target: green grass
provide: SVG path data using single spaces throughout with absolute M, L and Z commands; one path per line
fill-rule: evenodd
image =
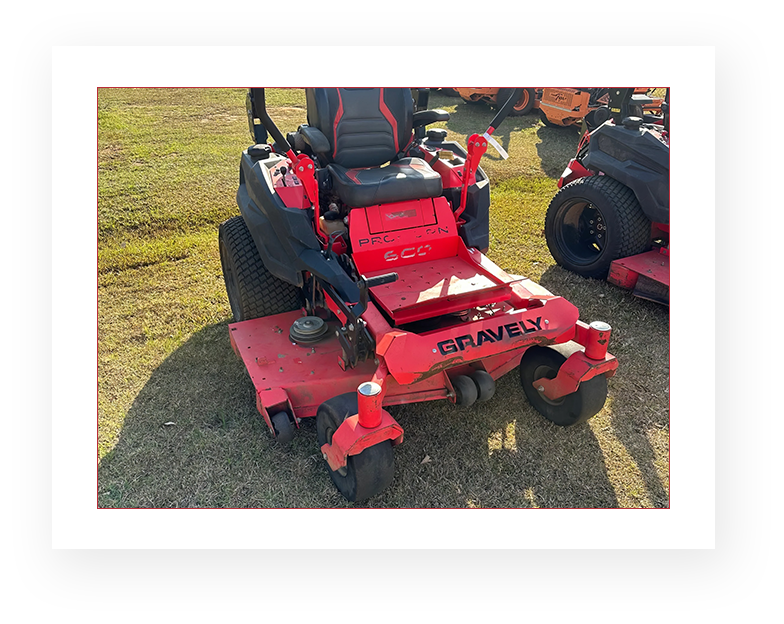
M 306 420 L 287 452 L 274 445 L 255 407 L 253 385 L 229 345 L 227 323 L 231 320 L 216 247 L 219 222 L 238 213 L 235 201 L 240 151 L 250 144 L 242 89 L 114 89 L 99 91 L 99 191 L 98 500 L 101 507 L 349 507 L 332 485 L 317 449 L 314 423 Z M 503 162 L 491 149 L 482 164 L 492 183 L 490 258 L 508 271 L 529 276 L 576 304 L 584 320 L 604 319 L 614 326 L 611 351 L 619 357 L 620 371 L 609 381 L 610 395 L 604 410 L 585 425 L 562 430 L 547 422 L 528 405 L 515 372 L 500 379 L 495 400 L 463 410 L 441 401 L 390 409 L 406 430 L 405 442 L 396 449 L 396 476 L 390 488 L 362 506 L 377 507 L 665 507 L 669 505 L 668 311 L 605 283 L 581 278 L 555 267 L 543 237 L 543 218 L 563 167 L 576 150 L 577 130 L 544 128 L 535 115 L 508 119 L 496 135 L 511 157 Z M 493 116 L 492 109 L 436 93 L 431 96 L 431 106 L 449 110 L 453 119 L 440 125 L 462 144 L 470 133 L 483 131 Z M 267 94 L 268 108 L 284 134 L 306 120 L 303 91 L 270 89 Z

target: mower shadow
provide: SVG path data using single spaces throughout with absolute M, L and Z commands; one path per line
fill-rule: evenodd
M 207 327 L 189 339 L 154 370 L 148 381 L 136 397 L 125 418 L 118 443 L 100 462 L 98 471 L 99 507 L 215 507 L 252 506 L 254 500 L 245 487 L 275 455 L 275 451 L 260 454 L 256 441 L 265 439 L 266 426 L 254 410 L 252 386 L 229 344 L 227 323 Z M 247 497 L 245 506 L 237 503 Z
M 484 102 L 470 103 L 460 100 L 446 125 L 447 130 L 459 135 L 458 142 L 465 146 L 471 134 L 484 132 L 496 114 L 496 110 Z M 519 117 L 508 116 L 494 133 L 493 136 L 505 150 L 509 151 L 510 136 L 512 132 L 534 127 L 540 123 L 537 113 L 533 112 Z M 490 147 L 482 159 L 501 160 L 501 157 Z M 455 105 L 455 100 L 452 98 L 439 103 L 430 102 L 433 108 Z
M 129 408 L 116 447 L 102 459 L 98 467 L 99 507 L 283 508 L 350 507 L 332 485 L 317 448 L 314 419 L 306 419 L 288 449 L 281 449 L 271 440 L 265 424 L 255 407 L 253 386 L 243 366 L 230 347 L 226 322 L 209 326 L 191 337 L 156 368 Z M 445 400 L 390 408 L 406 431 L 404 443 L 396 448 L 396 473 L 394 483 L 378 497 L 355 506 L 408 508 L 521 507 L 590 508 L 621 506 L 610 478 L 602 448 L 589 425 L 563 429 L 550 424 L 529 407 L 515 370 L 499 381 L 496 397 L 487 403 L 460 410 Z M 652 494 L 658 505 L 662 507 L 659 494 Z M 638 461 L 650 461 L 650 457 L 638 456 Z M 633 430 L 622 435 L 636 436 Z
M 516 369 L 498 381 L 496 396 L 488 403 L 460 409 L 444 401 L 390 410 L 406 429 L 406 441 L 396 450 L 397 474 L 388 497 L 402 502 L 407 498 L 423 498 L 426 507 L 539 508 L 617 508 L 619 503 L 608 476 L 601 449 L 589 427 L 560 428 L 543 419 L 526 401 Z
M 493 135 L 506 151 L 510 152 L 510 137 L 512 132 L 536 128 L 537 141 L 536 146 L 542 169 L 548 177 L 558 179 L 570 159 L 575 155 L 581 134 L 581 124 L 560 128 L 552 128 L 541 124 L 539 111 L 535 109 L 525 115 L 517 117 L 508 116 Z M 459 98 L 437 92 L 431 95 L 430 108 L 456 107 L 445 127 L 450 131 L 459 135 L 459 141 L 465 146 L 469 136 L 476 132 L 482 132 L 492 120 L 497 110 L 484 102 L 466 102 Z M 491 147 L 482 158 L 494 161 L 503 160 Z
M 670 414 L 669 405 L 669 367 L 661 363 L 669 363 L 669 309 L 664 306 L 634 297 L 630 292 L 602 281 L 583 278 L 554 265 L 543 272 L 539 282 L 549 290 L 562 296 L 577 306 L 584 321 L 603 320 L 612 325 L 613 333 L 610 342 L 610 352 L 618 358 L 619 366 L 617 373 L 609 381 L 612 409 L 602 441 L 606 457 L 625 458 L 633 464 L 642 489 L 639 497 L 655 507 L 669 507 L 668 447 Z
M 576 154 L 581 132 L 579 124 L 567 127 L 559 128 L 553 128 L 545 126 L 540 127 L 536 133 L 539 141 L 535 144 L 543 172 L 550 178 L 558 179 L 568 163 Z

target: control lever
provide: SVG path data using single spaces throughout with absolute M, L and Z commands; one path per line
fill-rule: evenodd
M 325 258 L 329 258 L 331 256 L 334 243 L 337 239 L 342 236 L 343 232 L 333 232 L 329 237 L 328 242 L 327 249 L 322 252 Z
M 338 339 L 343 350 L 341 361 L 343 367 L 353 367 L 361 360 L 373 357 L 374 349 L 373 339 L 367 329 L 366 322 L 361 317 L 367 309 L 369 294 L 369 288 L 394 282 L 399 278 L 396 272 L 368 278 L 361 275 L 357 283 L 360 293 L 359 302 L 351 307 L 341 305 L 339 299 L 336 300 L 346 317 L 345 325 L 337 330 Z M 326 289 L 331 293 L 335 292 L 329 284 Z
M 359 318 L 367 308 L 367 303 L 369 295 L 369 289 L 378 286 L 395 282 L 399 277 L 397 273 L 392 272 L 390 273 L 368 278 L 361 276 L 358 282 L 358 286 L 360 291 L 360 297 L 358 307 L 355 307 L 354 314 Z
M 514 105 L 522 95 L 523 89 L 517 88 L 494 117 L 485 133 L 481 135 L 475 133 L 469 137 L 467 147 L 467 155 L 463 170 L 463 181 L 459 204 L 455 212 L 455 221 L 459 226 L 463 223 L 460 218 L 466 207 L 468 187 L 479 166 L 479 162 L 486 151 L 489 143 L 496 149 L 503 159 L 507 159 L 508 155 L 498 142 L 491 136 L 511 111 Z

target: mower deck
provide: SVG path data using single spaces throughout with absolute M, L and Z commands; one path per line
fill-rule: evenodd
M 290 411 L 297 420 L 316 415 L 319 405 L 338 394 L 356 391 L 359 384 L 372 378 L 377 367 L 373 360 L 362 362 L 355 367 L 344 370 L 340 365 L 341 347 L 334 333 L 337 323 L 330 323 L 330 330 L 325 338 L 313 345 L 300 345 L 292 342 L 289 336 L 289 329 L 294 321 L 303 316 L 299 310 L 287 313 L 231 324 L 229 328 L 232 347 L 245 365 L 256 390 L 258 408 L 269 425 L 271 415 L 278 411 Z M 445 371 L 440 371 L 422 380 L 402 386 L 391 377 L 387 378 L 387 387 L 383 402 L 384 406 L 448 398 L 453 388 Z M 482 366 L 495 379 L 516 367 L 523 353 L 518 350 L 489 357 L 482 361 Z M 473 370 L 469 365 L 450 368 L 450 374 L 457 374 Z
M 669 301 L 669 254 L 661 250 L 653 250 L 645 253 L 616 260 L 611 264 L 608 278 L 609 282 L 626 289 L 633 290 L 633 294 L 638 297 L 667 305 Z
M 451 378 L 480 369 L 485 371 L 495 380 L 517 366 L 527 346 L 549 342 L 572 328 L 577 321 L 577 308 L 529 279 L 503 272 L 477 252 L 478 259 L 457 256 L 404 266 L 397 269 L 402 280 L 372 288 L 376 303 L 402 324 L 430 318 L 436 311 L 444 321 L 419 333 L 402 332 L 390 327 L 372 303 L 364 315 L 370 327 L 381 338 L 376 352 L 383 356 L 389 371 L 383 402 L 384 406 L 447 398 L 455 400 Z M 354 391 L 376 373 L 379 362 L 372 359 L 358 362 L 354 368 L 344 366 L 342 348 L 336 334 L 342 323 L 338 319 L 327 322 L 328 330 L 321 340 L 313 344 L 298 344 L 290 337 L 290 327 L 304 314 L 301 310 L 229 324 L 232 347 L 245 365 L 256 389 L 258 409 L 269 425 L 271 416 L 278 411 L 288 411 L 296 420 L 316 415 L 319 405 L 337 395 Z M 517 309 L 512 302 L 527 302 L 530 298 L 541 307 Z M 482 352 L 466 358 L 464 348 L 482 346 Z M 453 313 L 466 312 L 473 308 L 474 312 L 457 320 Z M 488 306 L 483 313 L 476 310 L 481 306 Z
M 331 328 L 329 337 L 314 345 L 298 345 L 292 342 L 289 336 L 289 330 L 293 322 L 302 316 L 300 311 L 286 313 L 232 324 L 229 325 L 232 348 L 242 358 L 257 392 L 257 405 L 266 418 L 266 410 L 282 403 L 289 402 L 297 417 L 313 416 L 321 402 L 334 395 L 355 390 L 359 382 L 371 377 L 375 369 L 373 361 L 362 363 L 348 373 L 342 370 L 338 364 L 341 348 Z M 331 389 L 326 388 L 322 397 L 319 391 L 326 383 Z M 280 401 L 280 390 L 285 392 L 286 397 Z

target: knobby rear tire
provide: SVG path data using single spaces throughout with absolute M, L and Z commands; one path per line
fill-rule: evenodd
M 242 216 L 235 216 L 222 223 L 219 229 L 219 244 L 221 264 L 228 297 L 234 320 L 238 322 L 297 310 L 302 307 L 304 300 L 301 289 L 272 275 L 264 265 L 258 250 Z

